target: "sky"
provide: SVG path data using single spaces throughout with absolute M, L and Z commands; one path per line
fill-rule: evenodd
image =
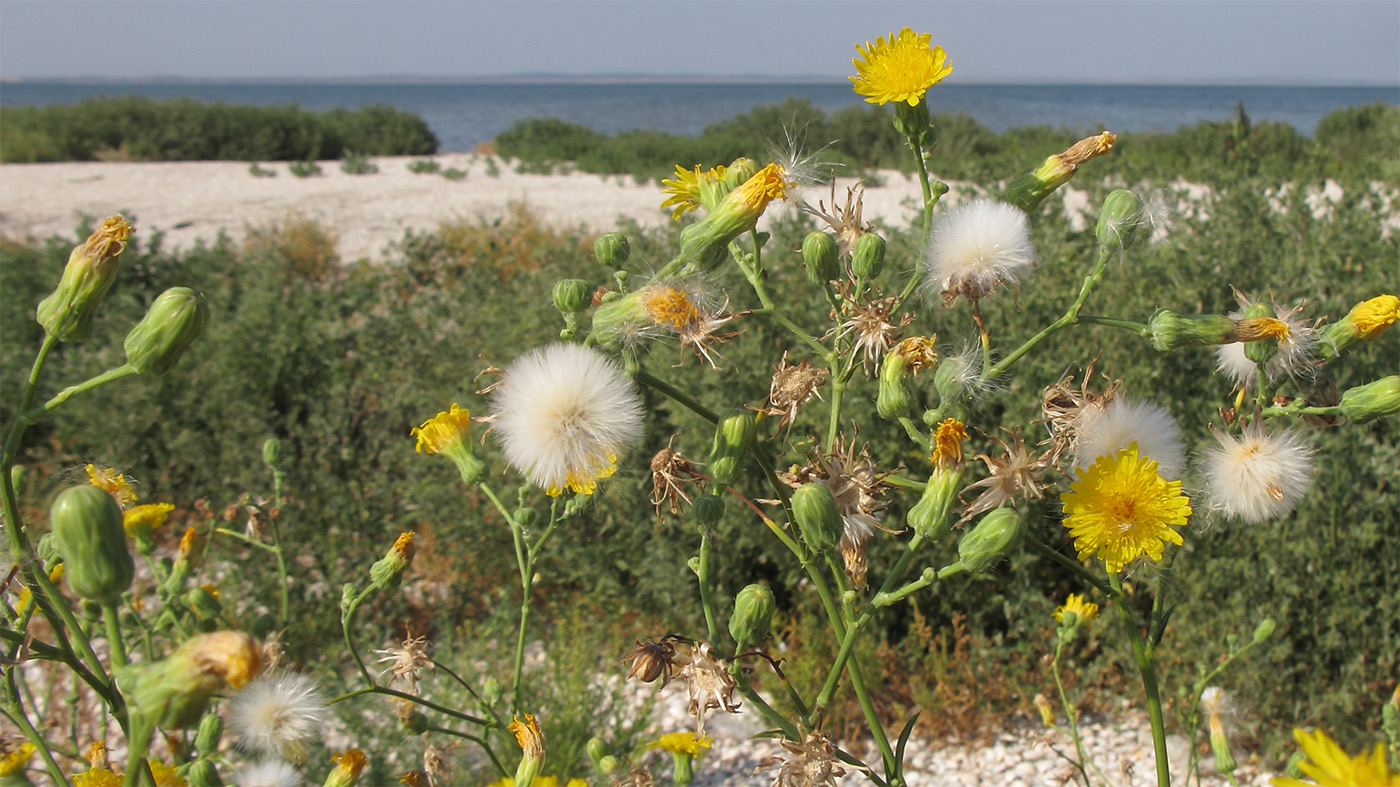
M 909 26 L 946 48 L 957 81 L 970 83 L 1347 84 L 1400 84 L 1400 0 L 921 0 L 917 2 L 777 0 L 549 0 L 495 0 L 475 2 L 393 0 L 0 0 L 0 79 L 97 77 L 284 78 L 429 77 L 487 78 L 526 74 L 842 78 L 852 73 L 853 46 Z

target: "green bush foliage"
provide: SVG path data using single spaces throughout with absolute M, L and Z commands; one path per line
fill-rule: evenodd
M 0 160 L 7 162 L 94 161 L 117 151 L 130 160 L 178 161 L 183 160 L 285 161 L 335 158 L 348 148 L 366 155 L 425 155 L 437 152 L 438 141 L 421 117 L 388 106 L 373 105 L 351 110 L 338 108 L 323 112 L 302 109 L 295 105 L 257 106 L 201 102 L 189 99 L 156 100 L 137 96 L 90 98 L 73 104 L 6 108 L 0 117 Z

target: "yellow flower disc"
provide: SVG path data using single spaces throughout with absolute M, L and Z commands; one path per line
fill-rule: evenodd
M 1369 754 L 1364 752 L 1352 758 L 1321 730 L 1310 732 L 1295 728 L 1294 735 L 1307 759 L 1299 764 L 1300 770 L 1320 787 L 1400 787 L 1400 774 L 1391 774 L 1385 758 L 1384 744 L 1378 743 Z M 1311 783 L 1281 776 L 1272 780 L 1273 787 L 1314 787 Z
M 411 436 L 417 436 L 416 451 L 434 454 L 442 452 L 452 443 L 470 439 L 470 411 L 458 407 L 457 403 L 453 403 L 448 411 L 440 412 L 434 417 L 426 421 L 421 426 L 411 430 Z
M 914 107 L 922 100 L 928 88 L 944 79 L 952 70 L 942 46 L 930 46 L 931 34 L 917 34 L 906 26 L 897 34 L 877 38 L 875 44 L 855 45 L 862 57 L 852 60 L 858 75 L 850 77 L 856 93 L 865 96 L 868 103 L 884 104 L 892 102 L 904 102 Z
M 1061 495 L 1065 516 L 1063 524 L 1070 529 L 1080 561 L 1095 555 L 1105 561 L 1106 571 L 1120 573 L 1128 563 L 1144 554 L 1157 561 L 1162 557 L 1165 542 L 1183 544 L 1182 536 L 1171 528 L 1185 526 L 1192 511 L 1189 501 L 1181 491 L 1181 481 L 1167 481 L 1159 476 L 1157 462 L 1138 455 L 1138 447 L 1135 442 L 1115 456 L 1103 456 L 1083 472 L 1079 480 L 1071 484 L 1071 491 Z

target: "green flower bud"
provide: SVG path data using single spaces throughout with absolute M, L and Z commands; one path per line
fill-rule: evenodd
M 264 463 L 267 467 L 274 469 L 278 468 L 281 462 L 282 454 L 282 443 L 278 438 L 272 437 L 264 441 L 262 448 L 262 455 Z
M 222 715 L 218 713 L 206 713 L 200 721 L 195 740 L 195 748 L 202 755 L 212 754 L 217 751 L 224 727 Z
M 1356 304 L 1345 317 L 1322 328 L 1319 332 L 1318 351 L 1322 358 L 1331 360 L 1346 352 L 1358 342 L 1375 340 L 1400 318 L 1400 298 L 1393 294 L 1382 294 Z
M 482 688 L 483 698 L 487 705 L 493 705 L 500 699 L 503 688 L 499 680 L 493 677 L 488 677 L 483 683 Z
M 1343 393 L 1339 404 L 1342 414 L 1355 423 L 1364 423 L 1400 412 L 1400 375 L 1391 375 L 1366 384 L 1353 387 Z
M 611 268 L 621 268 L 627 261 L 630 255 L 630 242 L 624 234 L 616 232 L 602 234 L 594 241 L 594 251 L 596 259 L 601 263 Z
M 828 486 L 815 482 L 805 484 L 794 491 L 791 500 L 792 511 L 802 538 L 814 552 L 823 553 L 835 548 L 844 534 L 844 526 L 834 494 Z
M 840 277 L 839 252 L 834 238 L 826 232 L 815 231 L 808 234 L 802 243 L 802 255 L 807 277 L 811 283 L 821 286 Z
M 724 500 L 719 496 L 711 494 L 697 495 L 692 504 L 692 511 L 698 526 L 702 528 L 713 528 L 722 518 L 725 508 Z
M 1238 768 L 1237 763 L 1230 748 L 1228 740 L 1223 725 L 1216 715 L 1212 715 L 1210 722 L 1210 732 L 1209 736 L 1212 749 L 1216 762 L 1216 770 L 1223 774 L 1231 774 Z
M 173 368 L 185 352 L 203 332 L 209 320 L 209 309 L 205 296 L 186 287 L 175 287 L 166 291 L 156 298 L 144 318 L 129 333 L 124 343 L 128 363 L 142 374 L 161 375 Z
M 65 342 L 84 341 L 90 333 L 92 317 L 114 281 L 117 273 L 117 257 L 121 254 L 133 228 L 118 215 L 110 217 L 71 253 L 57 289 L 38 305 L 36 318 L 47 334 Z
M 903 101 L 896 102 L 893 123 L 895 129 L 902 135 L 918 144 L 922 142 L 923 136 L 931 130 L 931 118 L 925 101 L 922 99 L 912 106 Z
M 538 511 L 534 508 L 526 505 L 522 505 L 517 508 L 513 514 L 516 523 L 522 527 L 527 528 L 532 526 L 538 521 L 539 517 Z
M 911 365 L 911 359 L 904 353 L 896 351 L 887 354 L 883 360 L 878 377 L 877 400 L 877 411 L 880 417 L 889 420 L 895 420 L 900 417 L 909 415 L 915 399 L 904 382 Z
M 951 471 L 937 470 L 931 475 L 919 500 L 909 511 L 906 516 L 907 525 L 926 541 L 935 542 L 950 531 L 952 522 L 950 513 L 963 477 L 963 470 L 961 466 Z
M 581 279 L 563 279 L 556 282 L 553 288 L 552 295 L 554 305 L 562 314 L 574 314 L 584 310 L 590 305 L 591 297 L 588 283 Z
M 681 234 L 681 255 L 688 261 L 680 275 L 711 272 L 724 262 L 728 254 L 728 244 L 756 227 L 759 218 L 774 199 L 786 199 L 786 190 L 790 185 L 784 167 L 774 163 L 766 166 L 725 196 L 703 220 L 688 227 Z
M 213 761 L 202 757 L 191 763 L 185 777 L 190 787 L 223 787 L 223 782 Z
M 370 571 L 371 585 L 378 590 L 392 590 L 399 587 L 403 574 L 411 564 L 416 551 L 414 535 L 411 531 L 405 531 L 398 536 L 395 542 L 380 560 L 372 564 Z
M 729 190 L 739 187 L 759 172 L 759 166 L 754 160 L 744 157 L 738 157 L 725 168 L 724 182 Z
M 412 735 L 420 735 L 427 731 L 429 725 L 429 721 L 424 713 L 420 711 L 415 707 L 408 707 L 401 713 L 397 715 L 404 731 Z
M 255 641 L 247 634 L 230 631 L 218 631 L 191 637 L 166 658 L 155 661 L 134 663 L 118 671 L 117 682 L 133 713 L 144 717 L 147 722 L 168 730 L 186 729 L 197 724 L 204 715 L 213 696 L 226 687 L 241 688 L 261 670 L 261 653 Z
M 776 611 L 776 603 L 773 593 L 768 587 L 758 584 L 749 584 L 736 595 L 733 612 L 729 624 L 729 632 L 736 642 L 738 651 L 744 651 L 759 643 L 768 636 L 772 618 Z
M 1163 308 L 1158 308 L 1149 320 L 1150 339 L 1154 349 L 1164 352 L 1184 347 L 1227 344 L 1237 341 L 1235 333 L 1235 321 L 1222 315 L 1185 315 Z
M 1264 618 L 1256 627 L 1252 636 L 1252 644 L 1260 644 L 1275 632 L 1276 624 L 1273 618 Z
M 756 423 L 752 412 L 741 408 L 732 408 L 723 414 L 717 426 L 707 468 L 715 484 L 721 488 L 732 484 L 743 468 L 756 434 Z
M 958 547 L 961 565 L 970 573 L 979 573 L 988 569 L 1016 543 L 1020 536 L 1021 526 L 1019 514 L 1012 508 L 999 508 L 989 513 L 967 534 L 960 541 Z
M 1245 354 L 1248 359 L 1260 365 L 1267 363 L 1276 353 L 1278 349 L 1278 341 L 1269 338 L 1245 342 Z M 1277 318 L 1275 311 L 1268 303 L 1258 302 L 1248 306 L 1244 312 L 1243 317 L 1246 320 L 1258 318 Z
M 255 638 L 264 639 L 275 631 L 276 631 L 278 623 L 277 619 L 272 613 L 264 613 L 256 618 L 251 628 L 251 633 Z
M 586 752 L 590 761 L 595 769 L 600 769 L 600 764 L 603 758 L 609 755 L 605 743 L 602 739 L 595 736 L 589 739 L 586 744 Z
M 63 558 L 59 546 L 58 539 L 51 530 L 40 538 L 36 548 L 36 553 L 45 566 L 49 567 L 62 562 Z
M 1105 198 L 1096 228 L 1096 238 L 1100 247 L 1110 249 L 1128 249 L 1138 240 L 1142 238 L 1143 213 L 1144 209 L 1141 198 L 1133 192 L 1123 189 L 1116 189 Z
M 615 755 L 605 755 L 597 761 L 597 768 L 600 773 L 606 776 L 615 773 L 621 766 L 621 762 Z
M 134 578 L 134 563 L 128 547 L 120 509 L 110 494 L 94 486 L 84 485 L 68 488 L 59 494 L 50 510 L 50 519 L 57 546 L 66 567 L 67 584 L 79 597 L 105 604 L 116 604 L 124 591 L 130 587 Z
M 1050 194 L 1072 178 L 1079 166 L 1096 157 L 1107 153 L 1116 142 L 1116 136 L 1110 132 L 1103 133 L 1081 140 L 1062 152 L 1050 156 L 1037 168 L 1013 180 L 1007 187 L 1006 200 L 1029 214 L 1034 212 Z
M 222 615 L 223 607 L 214 594 L 204 587 L 195 587 L 186 592 L 184 596 L 184 602 L 190 609 L 201 623 L 216 623 Z
M 10 474 L 12 487 L 17 498 L 21 498 L 26 494 L 29 476 L 27 466 L 19 464 L 15 464 L 11 469 Z
M 873 232 L 866 232 L 860 236 L 852 253 L 852 271 L 857 277 L 867 280 L 872 280 L 878 277 L 882 271 L 886 249 L 886 242 L 884 238 Z

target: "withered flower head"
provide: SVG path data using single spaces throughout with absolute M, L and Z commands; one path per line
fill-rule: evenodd
M 669 634 L 658 641 L 638 641 L 635 646 L 622 660 L 631 662 L 626 678 L 636 677 L 644 683 L 651 683 L 659 679 L 663 682 L 659 688 L 664 688 L 671 680 L 679 674 L 682 665 L 677 656 L 677 644 L 687 642 L 682 638 Z
M 732 313 L 726 313 L 728 302 L 727 298 L 718 308 L 701 310 L 696 318 L 687 322 L 675 331 L 682 348 L 688 348 L 710 365 L 712 369 L 718 369 L 714 356 L 724 357 L 712 349 L 712 345 L 722 343 L 739 334 L 740 330 L 721 333 L 720 330 L 730 322 L 749 313 L 748 310 Z
M 1046 423 L 1050 432 L 1050 449 L 1042 460 L 1048 465 L 1054 464 L 1062 453 L 1074 443 L 1076 434 L 1075 424 L 1083 410 L 1088 406 L 1103 407 L 1112 401 L 1122 383 L 1121 379 L 1111 381 L 1102 393 L 1095 393 L 1088 388 L 1093 375 L 1095 362 L 1091 361 L 1086 368 L 1081 382 L 1076 387 L 1072 375 L 1067 375 L 1045 389 L 1042 395 L 1042 422 Z
M 828 372 L 814 368 L 809 358 L 804 358 L 796 365 L 789 365 L 785 351 L 772 379 L 767 405 L 760 411 L 766 414 L 781 417 L 779 429 L 788 425 L 795 419 L 800 408 L 814 396 L 819 396 L 816 391 L 826 380 Z
M 856 244 L 862 235 L 873 230 L 870 226 L 862 223 L 863 197 L 863 183 L 847 189 L 845 203 L 838 208 L 835 193 L 835 180 L 831 184 L 831 212 L 827 213 L 824 203 L 819 201 L 816 209 L 803 202 L 802 209 L 823 221 L 832 229 L 841 257 L 850 260 Z
M 845 775 L 845 770 L 837 764 L 834 747 L 828 735 L 818 732 L 811 732 L 802 743 L 780 738 L 779 744 L 790 756 L 775 755 L 760 762 L 754 771 L 755 775 L 764 770 L 776 770 L 769 787 L 836 787 L 838 778 Z
M 388 663 L 387 667 L 379 673 L 381 678 L 386 674 L 392 674 L 391 682 L 401 680 L 406 686 L 409 694 L 418 695 L 419 672 L 425 669 L 430 671 L 434 668 L 434 664 L 427 650 L 427 638 L 421 637 L 406 637 L 400 646 L 374 651 L 381 656 L 376 663 Z
M 654 787 L 655 781 L 649 772 L 643 769 L 633 768 L 625 773 L 617 775 L 611 783 L 611 787 Z
M 877 364 L 890 349 L 898 332 L 915 318 L 913 314 L 905 313 L 896 321 L 892 315 L 902 300 L 897 297 L 875 298 L 865 294 L 858 299 L 851 296 L 851 285 L 844 281 L 838 287 L 845 318 L 837 329 L 837 337 L 855 336 L 855 349 L 861 352 L 863 368 L 868 372 L 868 364 Z
M 1005 454 L 1000 458 L 994 458 L 983 453 L 973 457 L 985 463 L 989 472 L 987 477 L 968 486 L 966 492 L 979 488 L 983 490 L 965 509 L 960 521 L 966 522 L 985 512 L 1007 505 L 1020 496 L 1032 500 L 1042 498 L 1046 485 L 1040 479 L 1051 465 L 1050 457 L 1053 450 L 1033 458 L 1026 448 L 1024 440 L 1019 430 L 1008 430 L 1012 441 L 1011 446 L 994 436 L 987 436 L 1000 447 Z
M 691 461 L 680 452 L 675 450 L 671 446 L 675 438 L 674 434 L 667 446 L 656 453 L 650 463 L 653 485 L 650 501 L 656 510 L 658 525 L 662 520 L 662 504 L 669 504 L 670 513 L 675 515 L 680 513 L 680 501 L 691 502 L 690 498 L 684 493 L 684 485 L 693 483 L 699 486 L 706 477 L 695 469 Z
M 866 543 L 876 530 L 892 531 L 880 525 L 888 503 L 881 498 L 884 490 L 890 486 L 885 480 L 890 473 L 880 473 L 864 447 L 857 455 L 853 446 L 847 447 L 839 437 L 831 453 L 813 453 L 808 465 L 778 475 L 781 480 L 795 488 L 811 482 L 821 483 L 831 489 L 844 523 L 844 532 L 839 547 L 845 559 L 848 574 L 857 587 L 864 587 Z
M 920 370 L 934 367 L 937 363 L 939 358 L 936 348 L 936 334 L 932 334 L 926 337 L 915 336 L 904 339 L 892 351 L 905 359 L 909 373 L 917 375 Z
M 705 714 L 711 709 L 721 709 L 729 713 L 738 713 L 741 704 L 733 698 L 737 686 L 729 672 L 727 662 L 714 655 L 708 643 L 698 642 L 682 648 L 688 652 L 683 656 L 685 661 L 678 675 L 686 683 L 689 695 L 688 712 L 697 719 L 697 737 L 703 736 Z

